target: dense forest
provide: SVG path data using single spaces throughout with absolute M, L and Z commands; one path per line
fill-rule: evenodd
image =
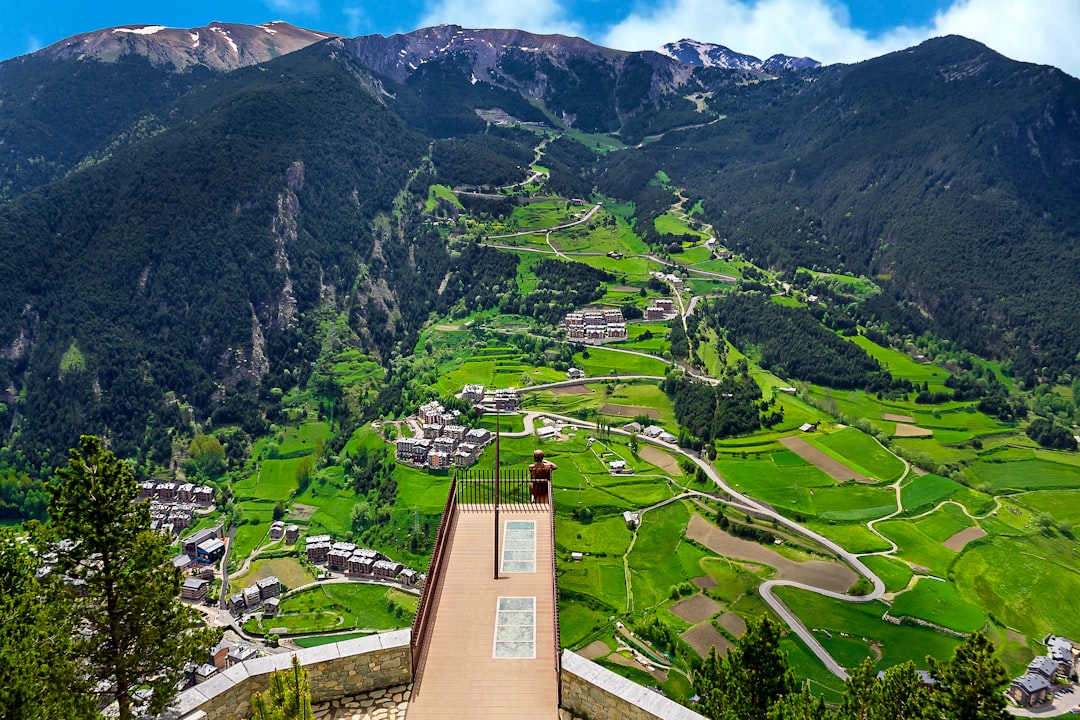
M 805 308 L 784 306 L 774 302 L 766 295 L 758 293 L 731 294 L 715 301 L 710 308 L 709 318 L 714 327 L 720 329 L 735 346 L 749 355 L 760 355 L 760 364 L 778 375 L 839 388 L 865 388 L 873 375 L 882 373 L 882 368 L 864 350 L 825 328 Z
M 660 387 L 672 400 L 677 421 L 689 433 L 680 439 L 680 445 L 711 446 L 713 440 L 751 432 L 763 426 L 770 427 L 783 419 L 782 410 L 772 410 L 772 399 L 763 401 L 761 387 L 749 374 L 749 368 L 745 360 L 740 360 L 720 377 L 718 383 L 714 385 L 695 380 L 681 373 L 669 373 Z

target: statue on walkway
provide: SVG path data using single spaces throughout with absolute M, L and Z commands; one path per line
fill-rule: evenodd
M 540 503 L 547 501 L 547 489 L 552 477 L 552 471 L 557 470 L 557 464 L 544 460 L 544 452 L 538 448 L 534 453 L 534 463 L 529 468 L 531 481 L 530 488 L 531 502 Z

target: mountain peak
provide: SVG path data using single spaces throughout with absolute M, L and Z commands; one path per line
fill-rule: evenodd
M 90 59 L 111 62 L 125 55 L 141 55 L 157 66 L 169 66 L 178 71 L 201 65 L 217 70 L 230 70 L 259 63 L 302 48 L 333 36 L 296 27 L 281 21 L 272 21 L 257 26 L 214 21 L 202 28 L 172 28 L 160 25 L 146 24 L 125 25 L 76 35 L 49 46 L 34 54 L 57 59 Z
M 822 63 L 807 57 L 797 58 L 780 54 L 774 55 L 763 61 L 755 56 L 739 53 L 721 45 L 685 38 L 678 41 L 666 44 L 657 51 L 687 65 L 698 67 L 716 67 L 743 70 L 761 70 L 798 69 L 818 67 Z

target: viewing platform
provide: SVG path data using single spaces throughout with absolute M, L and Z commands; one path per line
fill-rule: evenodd
M 413 626 L 414 684 L 406 720 L 427 720 L 437 718 L 558 718 L 559 699 L 559 657 L 550 479 L 533 480 L 519 469 L 518 474 L 495 481 L 475 473 L 460 472 L 453 482 L 429 573 L 428 587 Z

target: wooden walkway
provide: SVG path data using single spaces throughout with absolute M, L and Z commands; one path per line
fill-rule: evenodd
M 537 505 L 518 511 L 500 511 L 500 554 L 515 572 L 500 572 L 500 579 L 494 580 L 494 511 L 489 507 L 466 506 L 459 511 L 440 592 L 434 608 L 435 618 L 428 650 L 422 662 L 407 713 L 407 720 L 512 718 L 554 720 L 558 717 L 557 679 L 555 668 L 555 610 L 553 606 L 551 566 L 552 540 L 548 505 Z

